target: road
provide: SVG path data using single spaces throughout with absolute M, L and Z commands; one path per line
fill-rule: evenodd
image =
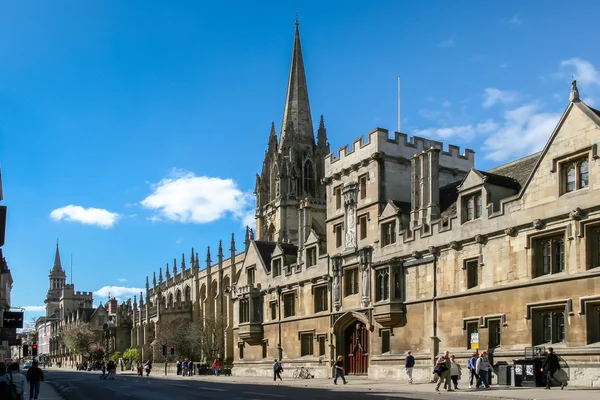
M 341 385 L 326 387 L 301 387 L 275 383 L 267 379 L 257 384 L 231 383 L 232 377 L 222 377 L 210 380 L 191 378 L 178 378 L 164 379 L 158 375 L 149 378 L 132 375 L 117 375 L 116 380 L 99 380 L 100 373 L 51 370 L 46 370 L 46 380 L 67 400 L 180 400 L 186 400 L 200 398 L 210 400 L 275 400 L 279 399 L 302 400 L 321 400 L 342 398 L 346 400 L 384 400 L 419 399 L 423 400 L 438 399 L 455 399 L 459 398 L 446 393 L 412 394 L 385 393 L 360 385 Z

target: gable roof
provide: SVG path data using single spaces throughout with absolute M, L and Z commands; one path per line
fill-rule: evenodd
M 275 242 L 258 241 L 254 241 L 259 254 L 266 268 L 270 273 L 271 267 L 271 258 L 274 250 L 275 250 L 277 243 Z
M 532 173 L 537 163 L 541 156 L 542 152 L 539 152 L 532 154 L 496 167 L 489 170 L 486 174 L 491 174 L 508 178 L 511 178 L 519 184 L 518 190 L 524 186 L 529 177 Z
M 520 190 L 521 186 L 515 178 L 489 172 L 482 171 L 478 171 L 484 178 L 485 182 L 493 185 L 502 186 L 507 188 L 511 188 L 516 190 Z

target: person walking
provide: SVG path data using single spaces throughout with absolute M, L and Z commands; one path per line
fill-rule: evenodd
M 408 379 L 408 383 L 411 384 L 413 383 L 413 370 L 415 363 L 415 359 L 413 355 L 412 357 L 411 351 L 408 351 L 405 360 L 405 366 L 406 374 Z
M 447 391 L 454 391 L 451 387 L 450 376 L 450 370 L 451 364 L 449 355 L 449 351 L 445 351 L 443 355 L 439 357 L 434 368 L 434 372 L 439 378 L 436 384 L 435 390 L 438 391 L 443 381 L 444 385 Z
M 283 369 L 279 361 L 277 360 L 275 360 L 273 365 L 274 379 L 275 382 L 278 377 L 282 382 L 281 372 L 283 371 Z
M 451 362 L 450 371 L 450 375 L 453 386 L 454 384 L 454 389 L 457 390 L 458 388 L 458 382 L 460 379 L 462 372 L 460 364 L 455 360 L 455 356 L 451 354 L 450 358 Z
M 546 388 L 544 388 L 549 390 L 552 382 L 553 381 L 557 382 L 562 390 L 564 389 L 564 384 L 554 377 L 554 375 L 557 371 L 561 369 L 558 357 L 554 352 L 553 347 L 548 347 L 546 351 L 547 355 L 540 370 L 542 373 L 546 372 Z
M 473 388 L 474 381 L 477 382 L 477 378 L 478 378 L 476 371 L 476 366 L 477 360 L 479 357 L 478 351 L 477 353 L 476 351 L 468 361 L 467 363 L 467 367 L 469 371 L 469 388 Z
M 42 369 L 39 368 L 37 361 L 34 361 L 31 368 L 29 368 L 26 375 L 26 379 L 30 386 L 29 399 L 38 399 L 40 388 L 40 384 L 44 379 L 44 375 Z
M 345 373 L 343 361 L 343 357 L 341 355 L 337 357 L 337 360 L 334 366 L 335 370 L 334 384 L 337 385 L 337 380 L 340 376 L 344 383 L 345 384 L 347 384 L 347 380 L 345 378 Z
M 16 362 L 12 362 L 8 367 L 8 371 L 4 375 L 0 376 L 0 382 L 4 383 L 5 386 L 9 392 L 9 396 L 12 390 L 12 395 L 16 397 L 17 400 L 23 400 L 25 392 L 25 384 L 26 378 L 20 373 L 19 364 Z
M 214 375 L 218 377 L 219 375 L 221 364 L 218 358 L 216 359 L 215 359 L 212 365 L 212 367 L 214 371 Z
M 487 357 L 487 352 L 483 351 L 478 359 L 476 365 L 476 373 L 478 377 L 476 385 L 476 388 L 479 388 L 482 384 L 487 388 L 485 389 L 490 389 L 488 374 L 489 374 L 491 370 L 491 366 Z

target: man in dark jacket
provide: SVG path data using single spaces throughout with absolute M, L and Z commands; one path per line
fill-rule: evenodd
M 545 360 L 540 371 L 546 373 L 546 389 L 550 389 L 551 383 L 553 381 L 557 382 L 560 386 L 562 391 L 565 385 L 553 376 L 557 371 L 561 369 L 558 357 L 554 352 L 552 347 L 547 347 L 547 355 Z
M 29 399 L 38 399 L 40 388 L 40 382 L 44 380 L 44 375 L 42 370 L 38 367 L 38 363 L 39 362 L 35 361 L 32 363 L 32 367 L 29 368 L 27 372 L 26 377 L 27 382 L 29 382 L 30 386 Z
M 408 351 L 405 360 L 405 364 L 406 374 L 408 379 L 408 383 L 411 384 L 413 383 L 413 378 L 412 376 L 413 372 L 413 368 L 415 364 L 415 359 L 413 355 L 412 357 L 411 351 Z

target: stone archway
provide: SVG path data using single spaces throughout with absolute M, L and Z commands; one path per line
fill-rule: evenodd
M 360 313 L 350 311 L 343 314 L 334 322 L 333 329 L 336 339 L 336 346 L 337 352 L 336 357 L 341 355 L 344 359 L 344 365 L 347 374 L 356 375 L 365 375 L 368 373 L 370 348 L 370 325 L 366 316 Z

